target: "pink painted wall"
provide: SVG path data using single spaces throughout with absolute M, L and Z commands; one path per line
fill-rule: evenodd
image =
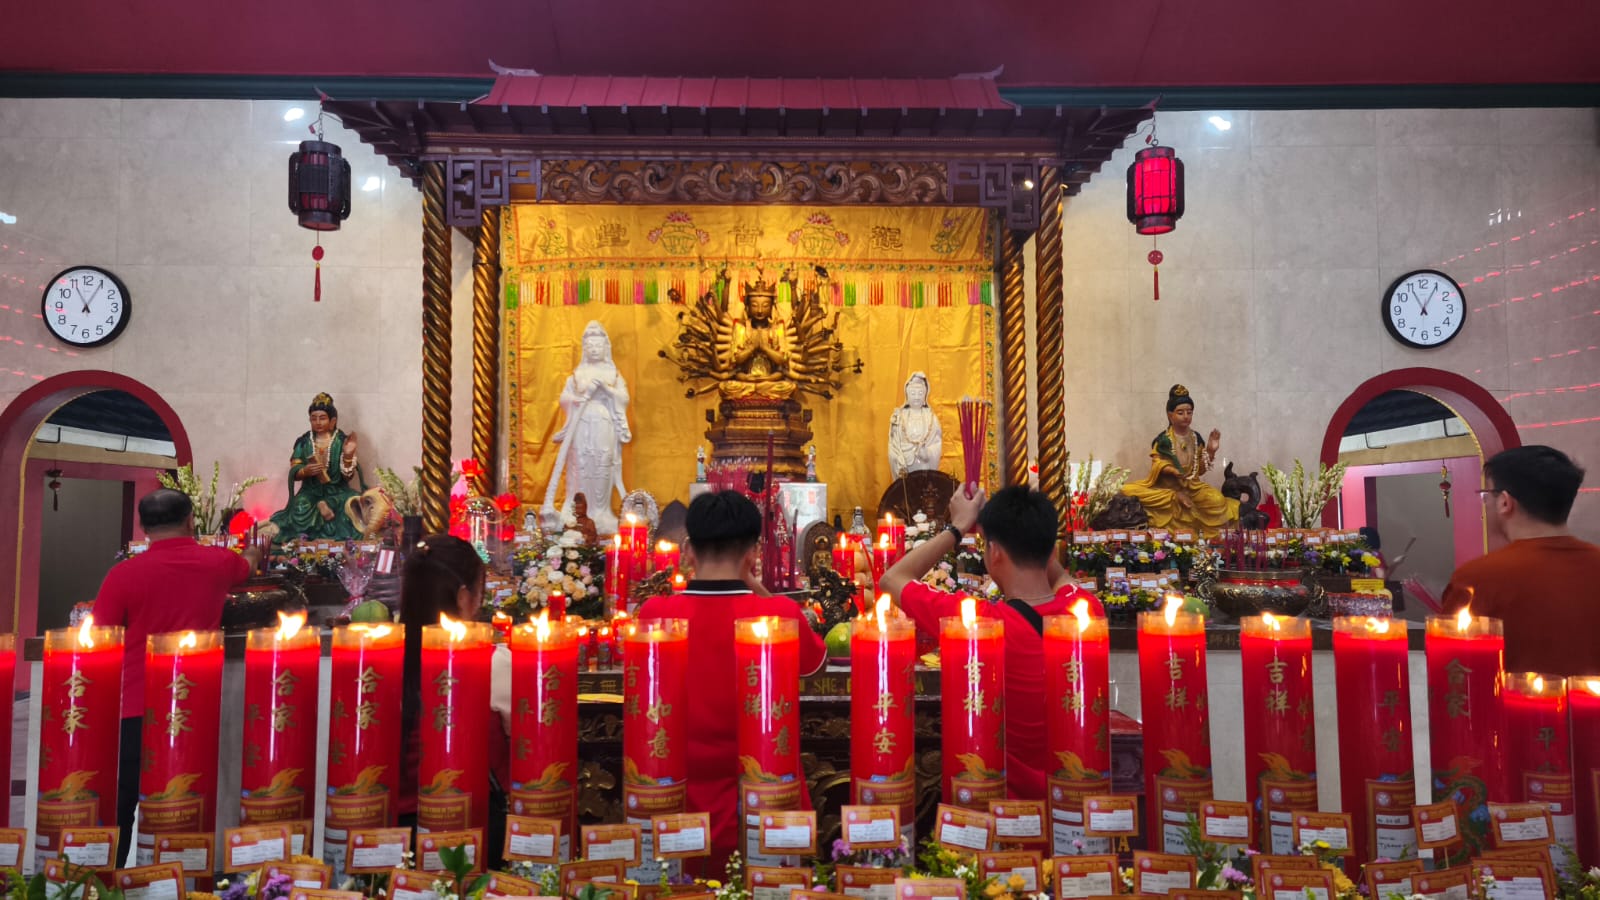
M 1476 491 L 1481 485 L 1481 460 L 1476 457 L 1452 457 L 1444 461 L 1450 468 L 1452 487 L 1450 502 L 1456 560 L 1459 565 L 1484 554 L 1492 546 L 1487 543 L 1483 508 Z M 1346 471 L 1339 499 L 1341 527 L 1354 529 L 1374 523 L 1376 515 L 1377 479 L 1386 476 L 1412 474 L 1439 473 L 1440 460 L 1433 460 L 1348 467 Z M 1401 549 L 1385 539 L 1385 552 L 1391 556 Z

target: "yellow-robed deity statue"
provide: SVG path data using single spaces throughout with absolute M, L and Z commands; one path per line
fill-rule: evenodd
M 1202 477 L 1210 467 L 1220 446 L 1220 431 L 1213 429 L 1204 445 L 1192 428 L 1194 402 L 1187 388 L 1180 384 L 1170 389 L 1166 407 L 1169 426 L 1151 442 L 1151 471 L 1145 480 L 1124 484 L 1121 492 L 1137 499 L 1147 512 L 1152 527 L 1171 529 L 1191 529 L 1208 536 L 1216 534 L 1224 526 L 1238 519 L 1239 501 L 1224 497 L 1218 489 L 1203 481 Z

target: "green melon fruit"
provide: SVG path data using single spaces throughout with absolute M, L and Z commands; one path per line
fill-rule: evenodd
M 392 616 L 387 606 L 382 601 L 370 600 L 360 604 L 353 609 L 350 614 L 351 623 L 388 623 L 392 621 Z
M 852 631 L 851 623 L 847 621 L 837 624 L 831 628 L 825 637 L 825 643 L 828 656 L 834 658 L 848 658 L 850 654 L 850 647 Z

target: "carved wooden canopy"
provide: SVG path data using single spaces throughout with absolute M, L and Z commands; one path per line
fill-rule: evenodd
M 1040 169 L 1059 164 L 1065 192 L 1075 194 L 1150 113 L 1144 109 L 1018 107 L 1000 97 L 991 79 L 635 79 L 502 75 L 491 94 L 476 102 L 329 100 L 324 106 L 419 186 L 422 161 L 444 161 L 451 195 L 446 214 L 451 225 L 476 226 L 481 209 L 518 200 L 595 203 L 778 203 L 957 204 L 999 209 L 1011 229 L 1032 230 L 1038 225 Z

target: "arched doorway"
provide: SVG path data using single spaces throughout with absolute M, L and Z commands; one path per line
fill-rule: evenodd
M 88 455 L 72 460 L 30 458 L 30 446 L 46 421 L 73 402 L 104 391 L 122 392 L 156 415 L 170 437 L 173 458 L 179 466 L 192 460 L 189 438 L 174 410 L 153 390 L 132 378 L 104 371 L 81 370 L 46 379 L 21 394 L 0 413 L 0 510 L 17 510 L 0 518 L 0 623 L 9 623 L 11 630 L 28 637 L 38 632 L 41 525 L 49 471 L 61 471 L 61 478 L 114 480 L 133 484 L 133 495 L 154 488 L 156 468 L 146 465 L 124 465 L 99 461 Z
M 1367 525 L 1378 529 L 1391 565 L 1400 554 L 1410 552 L 1411 567 L 1401 575 L 1432 573 L 1421 581 L 1438 591 L 1453 567 L 1483 554 L 1490 547 L 1482 510 L 1473 492 L 1480 486 L 1482 461 L 1521 442 L 1511 417 L 1485 389 L 1456 373 L 1422 367 L 1389 371 L 1362 384 L 1344 401 L 1330 420 L 1321 450 L 1321 461 L 1329 466 L 1341 461 L 1349 463 L 1339 500 L 1324 510 L 1324 525 L 1350 528 Z M 1379 440 L 1381 452 L 1350 446 L 1357 434 L 1394 436 L 1396 443 Z M 1452 485 L 1448 519 L 1439 485 L 1447 476 Z

